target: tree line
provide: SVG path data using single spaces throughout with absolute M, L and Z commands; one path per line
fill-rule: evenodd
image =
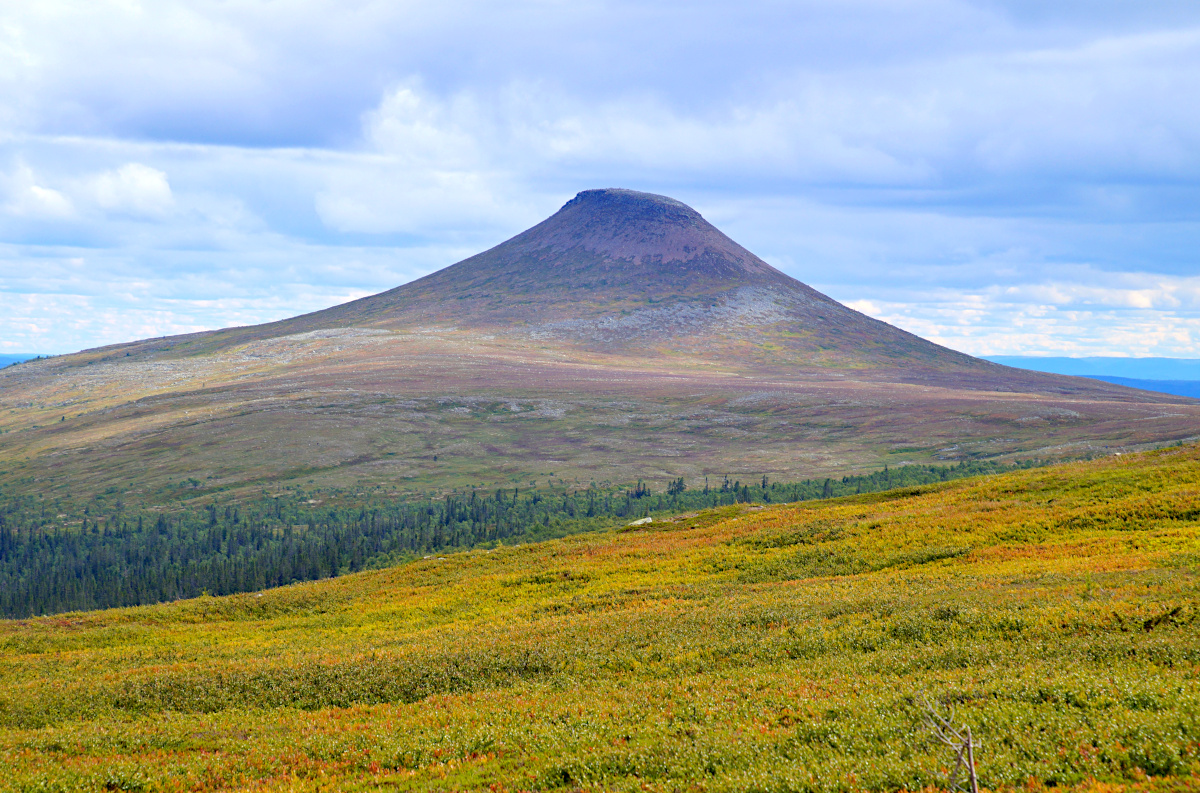
M 113 493 L 98 495 L 80 507 L 34 494 L 0 494 L 0 615 L 18 617 L 161 602 L 207 594 L 219 595 L 251 591 L 399 563 L 426 555 L 500 543 L 531 542 L 610 526 L 625 519 L 739 503 L 784 503 L 880 491 L 1032 466 L 1031 462 L 1008 465 L 986 462 L 966 462 L 956 465 L 910 465 L 862 475 L 787 483 L 729 481 L 688 488 L 681 477 L 657 494 L 645 481 L 623 488 L 475 490 L 419 497 L 298 488 L 237 503 L 157 507 L 129 504 Z

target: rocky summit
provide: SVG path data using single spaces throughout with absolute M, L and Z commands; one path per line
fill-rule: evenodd
M 495 247 L 411 283 L 357 301 L 273 323 L 115 345 L 0 370 L 0 489 L 35 489 L 48 494 L 122 492 L 208 495 L 287 486 L 379 487 L 398 492 L 559 483 L 703 482 L 704 477 L 789 480 L 840 476 L 892 464 L 1061 459 L 1159 445 L 1193 436 L 1200 423 L 1200 402 L 1080 379 L 1004 367 L 953 351 L 856 312 L 773 268 L 674 198 L 620 189 L 582 191 L 546 220 Z

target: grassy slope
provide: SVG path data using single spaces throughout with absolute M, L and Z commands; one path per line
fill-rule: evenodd
M 1187 447 L 900 492 L 752 511 L 736 507 L 638 530 L 584 535 L 534 546 L 457 554 L 388 570 L 226 598 L 0 624 L 0 753 L 7 769 L 0 787 L 44 789 L 337 789 L 598 788 L 627 790 L 916 788 L 937 783 L 946 756 L 922 735 L 912 696 L 925 691 L 953 702 L 983 741 L 979 772 L 986 787 L 1082 783 L 1091 778 L 1132 785 L 1149 775 L 1191 778 L 1200 768 L 1200 595 L 1200 453 Z
M 641 478 L 661 487 L 679 475 L 698 487 L 705 476 L 786 481 L 846 474 L 906 462 L 950 463 L 965 459 L 1060 459 L 1113 450 L 1132 451 L 1195 436 L 1200 420 L 1200 403 L 1132 392 L 1117 400 L 1118 388 L 1080 379 L 1080 393 L 1038 394 L 1015 382 L 1013 391 L 987 392 L 969 386 L 867 382 L 848 370 L 797 371 L 785 357 L 762 369 L 708 360 L 701 355 L 609 356 L 463 334 L 374 334 L 351 328 L 342 336 L 262 340 L 209 356 L 145 350 L 127 358 L 108 349 L 0 369 L 0 488 L 83 500 L 114 487 L 147 500 L 189 478 L 243 495 L 276 486 L 350 487 L 380 485 L 415 492 L 481 485 L 488 488 L 544 484 L 549 475 L 571 482 L 626 483 Z

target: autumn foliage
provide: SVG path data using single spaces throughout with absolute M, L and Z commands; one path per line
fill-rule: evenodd
M 948 758 L 922 727 L 923 697 L 953 706 L 978 740 L 979 784 L 988 789 L 1060 787 L 1185 789 L 1200 770 L 1200 537 L 1200 461 L 1194 446 L 796 505 L 734 505 L 530 545 L 446 554 L 392 568 L 229 597 L 0 623 L 0 788 L 19 790 L 466 790 L 914 790 L 943 785 Z

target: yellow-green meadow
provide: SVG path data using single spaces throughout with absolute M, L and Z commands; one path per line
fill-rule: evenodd
M 1195 786 L 1200 768 L 1200 455 L 1194 446 L 841 499 L 762 507 L 739 505 L 535 544 L 449 554 L 396 567 L 255 593 L 0 623 L 0 788 L 16 790 L 859 790 L 943 787 L 954 758 L 923 729 L 921 698 L 926 695 L 974 730 L 980 786 L 990 789 L 1069 787 L 1184 789 Z

